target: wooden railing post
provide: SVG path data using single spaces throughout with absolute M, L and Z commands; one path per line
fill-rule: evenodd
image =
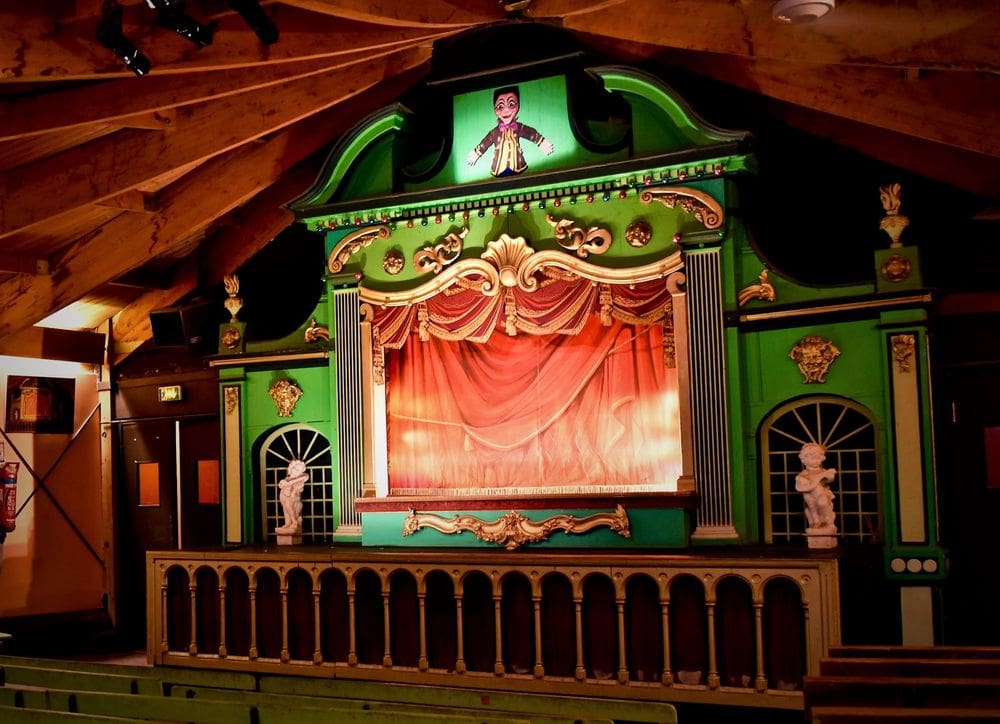
M 190 636 L 188 648 L 189 655 L 194 656 L 198 654 L 196 630 L 197 632 L 197 602 L 195 577 L 189 568 L 189 586 L 188 586 L 190 610 L 191 614 L 190 619 Z
M 714 598 L 706 600 L 708 627 L 709 655 L 709 670 L 707 678 L 708 687 L 714 689 L 719 687 L 720 683 L 720 678 L 717 670 L 717 666 L 715 626 L 715 603 Z
M 574 598 L 576 637 L 576 656 L 575 679 L 583 682 L 586 678 L 586 669 L 584 665 L 583 644 L 582 607 L 582 598 Z
M 219 641 L 218 654 L 220 658 L 225 658 L 228 654 L 226 643 L 227 638 L 226 623 L 226 594 L 224 577 L 220 577 L 220 584 L 218 588 L 219 598 L 220 640 Z
M 312 583 L 316 586 L 313 590 L 314 608 L 314 642 L 313 663 L 318 665 L 323 662 L 321 636 L 321 611 L 320 600 L 321 592 L 318 579 Z
M 533 596 L 534 609 L 535 633 L 535 663 L 533 673 L 536 678 L 544 678 L 545 672 L 543 659 L 542 640 L 541 617 L 540 609 L 541 596 Z
M 618 623 L 618 642 L 619 664 L 617 675 L 618 684 L 627 684 L 629 680 L 629 673 L 626 660 L 625 618 L 624 611 L 625 602 L 624 598 L 617 599 Z
M 160 589 L 161 593 L 160 616 L 161 643 L 160 646 L 161 652 L 165 653 L 169 650 L 168 631 L 168 616 L 169 618 L 167 603 L 167 578 L 161 569 L 161 576 Z
M 391 634 L 390 617 L 390 593 L 388 589 L 382 592 L 383 604 L 384 649 L 383 662 L 383 667 L 391 668 L 393 664 L 391 653 L 391 643 L 390 638 Z M 388 587 L 388 580 L 385 585 Z
M 281 602 L 281 617 L 282 645 L 280 653 L 280 662 L 287 663 L 290 659 L 290 653 L 288 643 L 288 596 L 287 577 L 282 582 L 280 590 Z
M 349 643 L 348 662 L 349 666 L 357 666 L 358 660 L 356 649 L 356 629 L 355 592 L 353 586 L 353 582 L 350 581 L 348 591 L 349 625 Z
M 425 672 L 429 667 L 427 652 L 426 621 L 426 593 L 422 592 L 418 594 L 419 616 L 419 648 L 418 669 Z
M 495 615 L 495 638 L 496 658 L 494 666 L 494 674 L 497 676 L 503 676 L 505 672 L 502 647 L 502 631 L 501 608 L 501 597 L 499 593 L 494 593 Z
M 661 678 L 662 684 L 666 686 L 672 686 L 673 682 L 671 663 L 670 629 L 669 610 L 670 603 L 669 598 L 669 593 L 661 599 L 663 638 L 663 666 Z
M 466 665 L 464 657 L 464 634 L 463 611 L 463 604 L 464 590 L 456 594 L 456 626 L 457 650 L 455 668 L 456 673 L 463 674 L 466 672 Z M 458 590 L 456 581 L 456 591 Z
M 257 580 L 256 571 L 251 570 L 251 584 L 249 588 L 250 606 L 250 644 L 248 654 L 248 659 L 253 660 L 258 657 L 256 615 L 257 615 L 256 608 Z

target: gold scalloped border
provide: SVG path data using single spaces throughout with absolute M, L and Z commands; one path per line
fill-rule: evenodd
M 402 536 L 409 536 L 424 528 L 431 528 L 445 534 L 454 534 L 470 531 L 480 540 L 505 546 L 506 550 L 513 550 L 527 543 L 537 543 L 546 540 L 554 531 L 562 531 L 568 534 L 582 534 L 599 527 L 605 527 L 625 538 L 631 538 L 629 517 L 623 506 L 618 505 L 613 513 L 598 513 L 583 517 L 564 514 L 552 516 L 541 521 L 532 521 L 522 513 L 512 510 L 493 521 L 489 522 L 475 516 L 458 514 L 448 518 L 433 513 L 418 513 L 411 507 L 403 523 Z
M 429 281 L 412 289 L 395 292 L 381 292 L 362 286 L 358 287 L 361 302 L 382 306 L 402 306 L 422 302 L 467 278 L 474 276 L 482 280 L 477 286 L 484 296 L 496 296 L 502 287 L 518 287 L 526 292 L 534 292 L 539 286 L 534 274 L 540 270 L 558 269 L 598 283 L 625 284 L 639 283 L 667 276 L 684 268 L 680 251 L 647 265 L 621 269 L 598 266 L 556 250 L 537 252 L 521 237 L 512 237 L 502 233 L 498 239 L 490 241 L 479 259 L 462 259 Z

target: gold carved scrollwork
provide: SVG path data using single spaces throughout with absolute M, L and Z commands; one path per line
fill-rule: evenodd
M 225 410 L 226 414 L 231 414 L 236 410 L 239 400 L 239 389 L 234 386 L 229 386 L 224 388 Z
M 896 283 L 903 281 L 908 278 L 912 270 L 912 264 L 909 259 L 899 254 L 892 254 L 882 265 L 880 271 L 882 276 L 889 282 Z
M 382 345 L 379 328 L 378 326 L 372 324 L 372 355 L 373 377 L 375 384 L 380 385 L 385 385 L 384 362 L 384 349 Z
M 275 403 L 279 417 L 290 417 L 299 399 L 303 394 L 302 389 L 295 383 L 287 379 L 278 379 L 269 389 L 268 394 Z
M 900 373 L 906 373 L 911 372 L 915 347 L 915 335 L 911 334 L 896 335 L 891 337 L 891 342 L 893 357 L 897 365 L 897 368 Z
M 418 513 L 411 508 L 403 522 L 403 536 L 409 536 L 426 527 L 448 534 L 453 534 L 470 531 L 480 540 L 505 546 L 507 550 L 513 550 L 527 543 L 536 543 L 546 540 L 554 531 L 562 531 L 568 534 L 581 534 L 599 527 L 606 527 L 625 538 L 631 537 L 629 518 L 624 508 L 618 504 L 614 513 L 599 513 L 583 517 L 564 514 L 556 515 L 540 521 L 532 521 L 523 514 L 512 510 L 491 523 L 471 515 L 456 515 L 450 518 L 428 513 Z
M 487 242 L 487 247 L 479 259 L 461 259 L 427 282 L 415 288 L 398 292 L 380 292 L 361 286 L 359 291 L 362 302 L 382 306 L 399 306 L 423 302 L 453 286 L 477 290 L 485 296 L 496 296 L 502 288 L 516 287 L 526 292 L 533 292 L 542 287 L 536 274 L 559 278 L 571 275 L 599 283 L 618 284 L 638 283 L 668 276 L 682 267 L 681 251 L 649 264 L 628 268 L 611 268 L 598 266 L 566 254 L 560 250 L 536 251 L 521 237 L 515 238 L 502 233 L 498 239 Z
M 796 362 L 806 384 L 813 383 L 824 383 L 826 374 L 834 360 L 841 354 L 839 349 L 830 341 L 815 335 L 807 335 L 796 344 L 789 353 L 789 357 Z
M 643 219 L 637 219 L 628 225 L 625 232 L 625 240 L 631 246 L 637 248 L 643 247 L 651 241 L 652 235 L 652 226 Z
M 398 249 L 394 249 L 387 252 L 383 259 L 383 268 L 389 275 L 397 275 L 404 269 L 405 261 L 403 254 Z
M 899 213 L 901 190 L 901 184 L 895 183 L 884 187 L 880 187 L 880 199 L 886 214 L 880 221 L 880 227 L 891 239 L 890 248 L 898 248 L 902 246 L 899 240 L 902 233 L 909 224 L 909 218 Z
M 236 274 L 230 274 L 223 277 L 223 284 L 228 297 L 224 300 L 223 304 L 226 309 L 231 315 L 230 323 L 235 323 L 237 320 L 237 316 L 243 305 L 243 299 L 238 296 L 240 287 L 239 279 Z
M 568 218 L 557 220 L 551 215 L 546 215 L 546 221 L 553 227 L 555 239 L 564 248 L 571 251 L 575 251 L 580 258 L 585 258 L 591 253 L 599 255 L 607 251 L 612 242 L 612 234 L 606 229 L 593 226 L 584 231 L 575 220 Z
M 353 232 L 344 237 L 333 249 L 328 260 L 328 270 L 332 273 L 340 273 L 352 255 L 369 246 L 377 240 L 388 238 L 391 232 L 388 226 L 379 225 Z
M 464 228 L 458 233 L 448 233 L 441 241 L 434 245 L 421 248 L 414 254 L 414 265 L 418 272 L 432 272 L 436 274 L 440 273 L 444 267 L 457 260 L 463 251 L 463 241 L 469 230 L 468 228 Z
M 600 307 L 599 313 L 600 321 L 603 326 L 610 326 L 612 323 L 613 297 L 610 285 L 605 284 L 601 284 L 599 288 L 598 299 Z
M 320 340 L 329 340 L 329 331 L 327 327 L 318 324 L 317 320 L 314 317 L 311 321 L 310 326 L 304 331 L 304 341 L 307 343 L 313 343 Z
M 675 369 L 677 365 L 676 362 L 676 344 L 673 332 L 664 332 L 663 337 L 664 366 L 669 369 Z
M 768 270 L 765 268 L 760 273 L 758 279 L 758 283 L 749 285 L 741 290 L 738 295 L 738 304 L 741 308 L 750 301 L 756 299 L 771 302 L 775 301 L 776 297 L 774 286 L 770 283 Z
M 696 189 L 688 187 L 663 187 L 665 188 L 645 189 L 639 195 L 640 201 L 647 204 L 657 201 L 671 208 L 679 207 L 686 213 L 691 214 L 709 230 L 718 228 L 722 225 L 724 218 L 724 212 L 718 201 L 708 194 Z
M 221 335 L 222 344 L 228 349 L 236 349 L 239 345 L 242 339 L 242 335 L 239 329 L 234 326 L 229 326 L 224 329 Z

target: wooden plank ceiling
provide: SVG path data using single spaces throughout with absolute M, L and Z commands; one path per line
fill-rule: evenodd
M 94 331 L 114 314 L 112 346 L 128 351 L 150 336 L 148 311 L 179 301 L 200 283 L 215 283 L 253 255 L 293 220 L 282 204 L 310 185 L 318 169 L 318 156 L 365 114 L 398 98 L 427 74 L 434 40 L 507 18 L 513 5 L 520 17 L 563 27 L 610 61 L 658 63 L 764 96 L 777 119 L 881 160 L 995 201 L 1000 195 L 1000 13 L 996 0 L 841 0 L 835 12 L 812 24 L 786 25 L 772 19 L 770 0 L 534 0 L 513 3 L 494 0 L 290 0 L 260 3 L 281 34 L 277 43 L 265 46 L 241 17 L 223 0 L 188 0 L 184 10 L 215 29 L 212 45 L 200 48 L 161 25 L 144 0 L 121 0 L 124 35 L 149 58 L 153 72 L 138 79 L 96 38 L 104 0 L 0 0 L 0 354 L 93 360 L 104 341 Z

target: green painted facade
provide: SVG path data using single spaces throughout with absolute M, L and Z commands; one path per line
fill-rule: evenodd
M 570 73 L 520 81 L 516 77 L 454 92 L 440 119 L 453 125 L 442 137 L 451 143 L 407 166 L 426 171 L 404 179 L 397 171 L 403 165 L 406 135 L 434 124 L 416 124 L 407 108 L 396 106 L 370 116 L 335 147 L 316 185 L 291 205 L 300 220 L 324 235 L 328 255 L 351 233 L 385 224 L 390 235 L 354 252 L 340 272 L 327 277 L 327 292 L 315 311 L 318 322 L 330 330 L 331 342 L 305 344 L 302 336 L 309 320 L 291 337 L 238 351 L 249 361 L 222 369 L 223 384 L 239 381 L 243 395 L 244 531 L 262 533 L 247 518 L 258 494 L 253 443 L 278 426 L 292 422 L 312 425 L 329 438 L 338 470 L 337 354 L 321 360 L 251 362 L 252 357 L 331 350 L 338 332 L 333 311 L 334 290 L 357 287 L 389 294 L 414 288 L 434 277 L 410 263 L 417 250 L 467 227 L 461 259 L 478 259 L 488 243 L 502 234 L 525 238 L 536 251 L 561 251 L 546 216 L 571 217 L 583 227 L 607 227 L 614 240 L 607 253 L 586 260 L 611 270 L 646 265 L 681 250 L 687 256 L 718 250 L 722 323 L 718 333 L 722 341 L 732 525 L 737 535 L 724 544 L 758 544 L 764 541 L 762 428 L 770 414 L 793 401 L 816 398 L 842 400 L 867 412 L 875 430 L 881 540 L 888 577 L 898 577 L 888 562 L 901 555 L 938 560 L 937 571 L 918 574 L 921 579 L 940 577 L 947 569 L 937 542 L 924 297 L 915 252 L 907 248 L 875 251 L 870 283 L 816 288 L 780 275 L 758 252 L 738 213 L 733 216 L 741 175 L 753 172 L 755 162 L 745 149 L 746 135 L 707 126 L 661 81 L 625 67 L 588 69 L 628 110 L 628 118 L 608 121 L 572 118 Z M 926 543 L 904 545 L 900 541 L 891 336 L 915 334 L 913 369 L 918 385 Z M 516 177 L 491 178 L 488 154 L 471 167 L 465 157 L 495 121 L 491 101 L 495 88 L 516 83 L 521 91 L 521 120 L 542 132 L 556 150 L 546 157 L 535 144 L 522 142 L 527 170 Z M 536 547 L 591 547 L 685 548 L 698 523 L 695 512 L 676 508 L 629 510 L 633 535 L 628 540 L 603 529 L 576 537 L 558 533 Z M 366 545 L 486 547 L 470 534 L 446 536 L 430 529 L 402 537 L 403 512 L 364 513 L 360 542 Z M 724 225 L 711 231 L 691 212 L 641 200 L 642 191 L 680 186 L 707 194 L 727 211 Z M 789 351 L 809 334 L 831 341 L 841 351 L 822 383 L 806 383 Z M 291 418 L 279 418 L 266 391 L 281 375 L 296 381 L 305 391 Z M 756 283 L 762 269 L 769 269 L 776 299 L 738 303 L 739 291 Z M 903 282 L 888 282 L 878 271 L 894 252 L 911 259 L 913 271 Z M 653 228 L 652 242 L 639 249 L 624 243 L 625 228 L 639 218 Z M 389 251 L 398 251 L 407 262 L 395 276 L 382 267 Z M 585 516 L 595 510 L 524 510 L 533 521 L 562 512 Z M 501 502 L 494 510 L 463 511 L 491 520 L 509 510 Z M 456 511 L 420 510 L 450 518 Z

